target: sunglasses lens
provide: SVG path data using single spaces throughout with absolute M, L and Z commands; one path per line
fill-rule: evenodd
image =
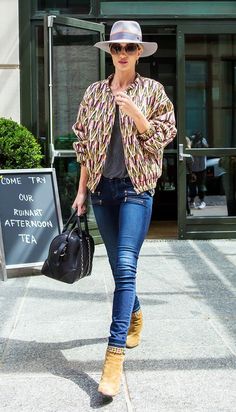
M 120 54 L 123 50 L 128 54 L 132 54 L 136 52 L 138 46 L 135 44 L 129 44 L 124 47 L 118 44 L 113 44 L 110 46 L 110 50 L 112 54 L 116 54 L 116 55 Z
M 112 54 L 119 54 L 121 52 L 122 48 L 120 45 L 114 45 L 116 44 L 112 45 L 111 45 L 110 49 Z
M 119 46 L 119 44 L 115 45 L 114 44 L 113 49 L 115 54 L 119 54 L 121 52 L 122 48 L 123 47 Z
M 125 51 L 129 54 L 130 52 L 130 54 L 136 52 L 137 48 L 137 45 L 133 44 L 129 44 L 125 47 Z

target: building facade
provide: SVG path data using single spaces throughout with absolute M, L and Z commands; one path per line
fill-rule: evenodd
M 107 36 L 114 21 L 120 19 L 137 19 L 142 27 L 144 40 L 157 42 L 159 46 L 155 55 L 140 60 L 137 71 L 144 76 L 151 77 L 161 82 L 175 106 L 178 129 L 178 135 L 174 143 L 165 149 L 163 164 L 163 174 L 158 183 L 154 201 L 152 220 L 177 222 L 178 238 L 236 238 L 236 18 L 236 1 L 150 1 L 42 0 L 1 0 L 1 40 L 0 46 L 1 56 L 0 72 L 1 94 L 1 115 L 21 122 L 37 136 L 45 151 L 45 165 L 53 165 L 57 171 L 62 207 L 65 217 L 69 214 L 71 202 L 74 196 L 79 172 L 72 149 L 73 136 L 71 129 L 84 90 L 91 83 L 112 73 L 111 59 L 92 46 L 95 42 Z M 191 183 L 187 177 L 186 158 L 191 154 L 196 162 L 205 163 L 205 180 L 200 186 L 195 183 L 196 173 Z M 187 149 L 186 136 L 191 140 L 198 131 L 207 141 L 208 147 L 193 145 Z M 196 188 L 195 205 L 187 214 L 186 201 Z M 200 190 L 204 192 L 205 208 L 198 208 Z

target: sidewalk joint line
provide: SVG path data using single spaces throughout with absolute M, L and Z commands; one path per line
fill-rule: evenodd
M 13 325 L 11 330 L 7 339 L 7 341 L 2 354 L 1 364 L 5 363 L 4 362 L 5 356 L 7 352 L 10 342 L 13 333 L 14 333 L 19 317 L 27 295 L 29 290 L 30 278 L 27 283 L 25 291 L 23 296 L 22 296 L 20 304 L 17 311 Z
M 129 390 L 128 383 L 125 371 L 124 372 L 122 376 L 122 379 L 124 387 L 124 391 L 126 404 L 127 408 L 127 412 L 133 412 L 134 410 L 132 404 L 130 395 Z
M 229 350 L 232 354 L 232 355 L 236 357 L 236 352 L 233 348 L 232 350 L 231 344 L 229 344 L 225 338 L 218 329 L 214 322 L 214 320 L 210 319 L 210 322 L 217 335 L 218 335 Z M 227 331 L 226 332 L 227 334 Z

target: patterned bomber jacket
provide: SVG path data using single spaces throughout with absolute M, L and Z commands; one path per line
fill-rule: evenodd
M 135 190 L 138 193 L 155 188 L 162 171 L 163 148 L 173 140 L 176 134 L 174 110 L 173 105 L 167 96 L 162 85 L 157 81 L 147 78 L 142 77 L 137 73 L 135 80 L 129 87 L 126 92 L 141 110 L 150 123 L 151 127 L 144 134 L 139 134 L 136 126 L 132 118 L 125 114 L 120 109 L 120 126 L 123 143 L 124 153 L 127 171 L 132 182 Z M 80 104 L 76 123 L 72 127 L 78 139 L 73 145 L 77 155 L 77 161 L 86 166 L 88 174 L 88 179 L 87 186 L 91 192 L 94 192 L 100 180 L 105 162 L 107 149 L 109 144 L 115 119 L 115 100 L 110 88 L 111 75 L 105 80 L 94 83 L 88 87 Z

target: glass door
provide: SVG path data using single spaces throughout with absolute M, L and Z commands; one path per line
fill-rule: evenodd
M 76 138 L 72 130 L 72 126 L 75 122 L 79 104 L 87 87 L 92 83 L 104 77 L 104 53 L 92 46 L 98 41 L 102 40 L 104 35 L 104 25 L 80 20 L 80 19 L 49 15 L 45 17 L 44 24 L 44 51 L 45 71 L 44 75 L 45 81 L 45 119 L 47 134 L 47 164 L 56 168 L 63 219 L 67 219 L 71 212 L 71 206 L 77 190 L 80 170 L 75 155 L 72 145 Z M 89 220 L 91 224 L 95 224 L 91 209 L 89 207 Z
M 182 28 L 186 31 L 183 40 L 184 64 L 183 70 L 185 86 L 182 99 L 184 109 L 179 130 L 179 178 L 182 183 L 179 187 L 179 219 L 180 237 L 193 238 L 236 238 L 236 127 L 235 123 L 236 113 L 236 38 L 235 27 L 231 33 L 230 25 L 227 29 L 223 27 L 214 30 L 214 27 L 197 29 Z

